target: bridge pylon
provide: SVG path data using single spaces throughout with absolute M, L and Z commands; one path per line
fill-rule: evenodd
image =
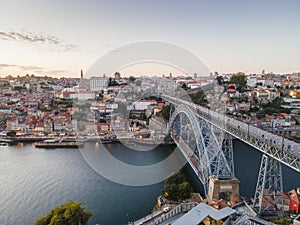
M 253 207 L 257 212 L 261 216 L 270 216 L 283 215 L 284 208 L 283 195 L 283 190 L 282 171 L 280 162 L 266 155 L 263 155 L 262 158 L 258 177 L 256 189 L 254 198 Z

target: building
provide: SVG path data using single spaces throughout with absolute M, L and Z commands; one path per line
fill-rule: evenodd
M 146 110 L 149 104 L 150 105 L 157 105 L 157 102 L 154 100 L 139 100 L 133 103 L 135 104 L 133 106 L 134 110 Z
M 296 192 L 296 190 L 292 190 L 288 193 L 290 198 L 290 211 L 292 211 L 296 213 L 296 214 L 300 214 L 300 188 L 298 188 Z
M 96 95 L 95 96 L 95 92 L 91 91 L 87 91 L 81 90 L 83 91 L 80 91 L 70 94 L 70 98 L 73 99 L 83 100 L 94 99 Z
M 91 77 L 89 80 L 89 87 L 91 91 L 101 91 L 107 88 L 108 86 L 109 78 L 108 78 L 104 76 L 105 77 Z
M 206 203 L 201 203 L 195 207 L 188 212 L 173 223 L 175 225 L 185 225 L 189 224 L 189 225 L 210 224 L 221 224 L 225 222 L 228 217 L 234 214 L 235 214 L 236 210 L 229 208 L 231 207 L 226 207 L 220 210 L 217 210 L 210 206 L 205 204 Z
M 82 90 L 78 91 L 73 91 L 69 92 L 71 91 L 62 92 L 62 97 L 68 99 L 74 99 L 83 100 L 94 99 L 96 97 L 95 92 L 91 91 L 87 91 Z
M 300 98 L 300 90 L 289 90 L 288 95 L 293 98 Z

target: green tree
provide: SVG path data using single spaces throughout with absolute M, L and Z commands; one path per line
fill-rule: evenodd
M 108 86 L 116 86 L 119 84 L 115 81 L 116 80 L 111 78 L 111 76 L 109 79 Z
M 217 76 L 216 79 L 219 85 L 223 85 L 224 83 L 224 78 L 221 76 Z
M 100 93 L 99 94 L 96 99 L 98 101 L 103 101 L 104 96 L 102 95 L 104 94 Z
M 161 113 L 162 113 L 163 120 L 164 118 L 167 122 L 169 120 L 170 114 L 170 105 L 164 105 Z
M 293 219 L 289 218 L 282 218 L 277 220 L 271 221 L 274 223 L 280 225 L 289 225 L 293 223 Z
M 178 194 L 179 198 L 183 200 L 185 199 L 189 199 L 191 196 L 191 194 L 193 190 L 191 186 L 188 182 L 185 181 L 183 182 L 178 185 Z
M 246 78 L 244 74 L 238 73 L 239 74 L 235 74 L 230 78 L 229 83 L 232 84 L 236 84 L 237 90 L 241 92 L 246 91 L 247 89 L 247 83 Z
M 136 80 L 135 82 L 136 86 L 141 86 L 142 82 L 141 80 Z
M 80 202 L 76 202 L 70 201 L 68 203 L 64 204 L 52 209 L 48 214 L 39 218 L 35 221 L 34 225 L 87 225 L 87 223 L 90 218 L 93 214 L 93 212 L 91 211 L 87 211 L 86 212 L 85 207 L 82 207 Z
M 186 84 L 187 83 L 183 83 L 181 87 L 182 89 L 187 90 L 188 88 Z
M 16 136 L 16 131 L 15 130 L 12 130 L 8 131 L 6 135 L 10 137 L 12 137 Z
M 12 89 L 19 92 L 20 92 L 24 89 L 23 88 L 22 86 L 16 86 Z
M 197 104 L 205 102 L 206 98 L 206 96 L 203 90 L 201 90 L 196 93 L 189 94 L 190 99 L 191 97 L 192 102 Z
M 170 200 L 176 201 L 180 200 L 184 200 L 190 198 L 191 194 L 193 190 L 191 186 L 186 180 L 184 175 L 180 170 L 179 172 L 168 178 L 165 182 L 164 188 L 163 188 L 162 192 L 165 197 L 166 198 Z
M 129 79 L 130 82 L 133 82 L 137 79 L 132 76 L 130 76 Z

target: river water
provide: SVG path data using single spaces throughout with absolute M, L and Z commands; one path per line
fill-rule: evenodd
M 138 187 L 119 184 L 108 180 L 96 173 L 86 162 L 78 149 L 60 149 L 48 150 L 35 148 L 28 143 L 22 147 L 18 146 L 0 147 L 0 225 L 7 225 L 20 224 L 25 225 L 33 224 L 35 219 L 49 212 L 50 209 L 60 204 L 64 204 L 69 200 L 80 201 L 88 209 L 94 211 L 94 216 L 90 219 L 89 224 L 112 225 L 121 225 L 139 218 L 149 213 L 155 204 L 156 198 L 161 192 L 163 186 L 163 182 L 151 185 Z M 236 170 L 236 176 L 240 179 L 241 195 L 251 197 L 255 188 L 257 172 L 259 168 L 261 153 L 235 140 L 234 151 Z M 143 152 L 133 151 L 120 144 L 110 144 L 106 146 L 116 158 L 123 159 L 129 163 L 134 164 L 151 164 L 159 161 L 167 157 L 172 151 L 173 147 L 169 146 L 160 146 L 151 151 Z M 300 186 L 300 175 L 290 169 L 283 167 L 285 187 L 285 191 Z M 92 145 L 95 143 L 88 143 Z

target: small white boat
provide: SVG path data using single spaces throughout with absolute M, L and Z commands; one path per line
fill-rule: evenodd
M 7 147 L 8 145 L 8 143 L 2 142 L 0 142 L 0 147 Z
M 58 142 L 62 139 L 60 138 L 57 138 L 53 139 L 49 139 L 42 141 L 45 143 L 53 143 Z

